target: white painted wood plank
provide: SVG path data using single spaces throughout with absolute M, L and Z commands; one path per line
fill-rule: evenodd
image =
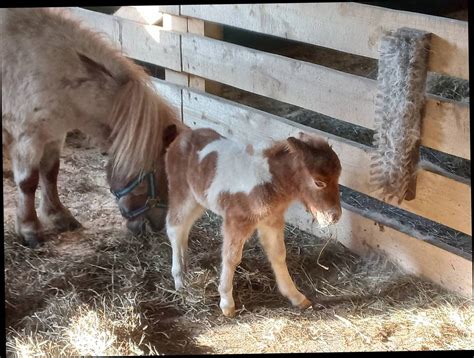
M 347 141 L 327 133 L 310 128 L 277 116 L 207 94 L 183 89 L 183 115 L 184 123 L 192 127 L 209 127 L 228 137 L 233 137 L 243 141 L 258 141 L 262 139 L 283 139 L 302 131 L 319 135 L 326 138 L 339 156 L 343 170 L 341 174 L 340 183 L 345 186 L 369 195 L 373 195 L 368 179 L 371 148 Z M 402 207 L 414 213 L 471 235 L 471 211 L 470 186 L 421 169 L 417 185 L 417 194 L 415 200 L 408 202 L 403 202 Z
M 334 237 L 353 252 L 363 256 L 373 250 L 383 254 L 390 260 L 407 272 L 427 279 L 447 289 L 467 297 L 471 298 L 473 290 L 472 281 L 472 261 L 424 241 L 413 237 L 386 226 L 382 233 L 374 221 L 345 209 L 344 208 L 340 221 L 335 225 L 322 229 L 313 223 L 311 215 L 307 214 L 301 204 L 294 204 L 288 211 L 286 217 L 287 221 L 303 230 L 323 238 Z
M 251 92 L 309 109 L 329 116 L 372 129 L 374 128 L 374 99 L 376 92 L 376 81 L 345 73 L 317 65 L 255 50 L 217 40 L 186 34 L 182 39 L 183 70 L 192 74 L 239 88 Z M 422 131 L 422 144 L 447 153 L 470 159 L 469 106 L 438 100 L 428 96 Z
M 330 48 L 367 57 L 378 58 L 379 39 L 385 32 L 403 27 L 409 27 L 433 33 L 429 69 L 432 71 L 467 79 L 469 78 L 468 50 L 468 22 L 404 11 L 400 11 L 368 5 L 353 3 L 290 3 L 286 4 L 245 4 L 233 5 L 229 4 L 209 5 L 181 5 L 182 15 L 233 26 L 249 30 L 299 41 Z

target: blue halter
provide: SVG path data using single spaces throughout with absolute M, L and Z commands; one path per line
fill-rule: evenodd
M 161 204 L 158 199 L 156 195 L 156 189 L 154 171 L 144 174 L 142 173 L 137 176 L 137 178 L 130 182 L 125 188 L 115 191 L 110 189 L 111 193 L 116 197 L 117 201 L 121 198 L 129 194 L 137 187 L 147 178 L 148 184 L 148 197 L 146 201 L 145 205 L 137 209 L 126 212 L 123 208 L 119 206 L 122 216 L 128 219 L 132 219 L 155 207 L 163 208 L 167 208 L 166 204 Z

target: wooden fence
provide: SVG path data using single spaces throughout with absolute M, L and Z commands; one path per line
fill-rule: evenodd
M 131 58 L 165 68 L 165 80 L 155 79 L 156 90 L 175 106 L 183 121 L 191 127 L 210 127 L 227 136 L 242 140 L 268 138 L 281 139 L 301 131 L 318 134 L 328 139 L 339 156 L 343 168 L 340 184 L 353 190 L 372 196 L 368 180 L 372 147 L 299 124 L 284 118 L 211 94 L 219 92 L 213 87 L 220 83 L 326 115 L 351 124 L 373 129 L 376 81 L 315 64 L 223 41 L 221 25 L 229 26 L 377 59 L 379 38 L 385 31 L 407 26 L 433 33 L 429 65 L 431 71 L 468 80 L 468 22 L 353 3 L 295 3 L 288 4 L 188 5 L 122 7 L 112 16 L 78 8 L 70 8 L 87 25 L 104 33 Z M 472 296 L 472 262 L 471 257 L 450 246 L 415 235 L 411 236 L 392 227 L 373 225 L 378 222 L 345 203 L 341 221 L 328 230 L 321 231 L 299 204 L 293 205 L 287 216 L 288 222 L 319 236 L 334 235 L 347 247 L 362 255 L 374 249 L 383 253 L 407 271 L 426 278 L 466 296 Z M 455 177 L 421 168 L 417 177 L 416 199 L 402 202 L 399 208 L 472 236 L 470 183 L 458 181 Z M 422 146 L 470 160 L 469 105 L 428 95 L 422 122 Z

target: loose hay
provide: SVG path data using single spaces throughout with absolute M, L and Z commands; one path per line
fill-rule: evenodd
M 84 139 L 76 135 L 68 138 L 59 179 L 59 186 L 63 201 L 84 225 L 85 229 L 53 238 L 38 250 L 32 250 L 21 245 L 13 232 L 16 191 L 8 174 L 8 163 L 4 158 L 5 300 L 8 355 L 16 357 L 90 355 L 113 355 L 280 352 L 452 349 L 468 349 L 473 347 L 474 313 L 472 303 L 448 293 L 429 283 L 401 273 L 390 263 L 377 256 L 365 259 L 354 256 L 335 240 L 331 240 L 320 258 L 321 264 L 329 267 L 328 272 L 315 263 L 325 242 L 290 226 L 286 227 L 287 258 L 289 270 L 299 288 L 316 303 L 312 309 L 301 312 L 293 308 L 278 292 L 271 268 L 255 236 L 246 244 L 242 260 L 234 280 L 234 295 L 238 311 L 235 320 L 221 316 L 217 289 L 220 264 L 220 218 L 206 213 L 191 231 L 187 287 L 184 293 L 175 293 L 171 273 L 171 249 L 164 234 L 134 238 L 125 231 L 119 212 L 106 185 L 103 168 L 107 159 L 96 150 L 84 147 Z

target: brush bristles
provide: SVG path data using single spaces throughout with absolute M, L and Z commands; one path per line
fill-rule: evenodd
M 424 102 L 430 34 L 421 31 L 403 28 L 381 39 L 378 79 L 378 90 L 375 100 L 375 126 L 374 143 L 375 149 L 371 159 L 369 185 L 376 191 L 381 190 L 382 200 L 391 200 L 396 197 L 400 203 L 405 196 L 417 165 L 418 155 L 414 155 L 420 141 L 421 113 Z

